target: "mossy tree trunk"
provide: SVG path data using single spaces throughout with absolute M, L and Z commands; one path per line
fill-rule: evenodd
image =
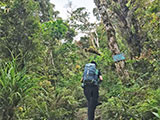
M 115 35 L 115 29 L 114 29 L 112 24 L 109 18 L 109 16 L 106 8 L 107 4 L 106 4 L 105 0 L 94 0 L 95 4 L 97 7 L 101 16 L 101 18 L 105 26 L 105 29 L 106 31 L 109 44 L 108 46 L 112 53 L 112 55 L 115 55 L 120 53 L 120 50 L 117 43 Z M 128 77 L 128 73 L 125 69 L 125 62 L 123 61 L 122 61 L 115 63 L 116 69 L 116 70 L 120 76 L 124 78 Z M 125 82 L 124 80 L 123 82 Z

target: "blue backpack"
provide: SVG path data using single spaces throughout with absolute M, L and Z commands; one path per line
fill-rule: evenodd
M 83 84 L 85 85 L 89 84 L 98 85 L 98 70 L 96 69 L 96 65 L 92 63 L 89 63 L 85 65 L 83 76 Z

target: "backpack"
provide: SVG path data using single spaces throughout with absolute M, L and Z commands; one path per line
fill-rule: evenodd
M 85 65 L 83 76 L 83 84 L 85 85 L 89 84 L 98 85 L 98 70 L 96 69 L 96 65 L 92 63 L 89 63 Z

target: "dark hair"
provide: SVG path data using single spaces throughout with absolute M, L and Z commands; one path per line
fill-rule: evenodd
M 91 63 L 95 64 L 97 68 L 97 63 L 95 61 L 91 61 Z

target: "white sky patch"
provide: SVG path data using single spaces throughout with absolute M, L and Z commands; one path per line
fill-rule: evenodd
M 90 22 L 94 23 L 95 21 L 96 23 L 96 17 L 93 16 L 93 8 L 95 8 L 94 0 L 51 0 L 49 1 L 55 5 L 55 9 L 61 13 L 58 15 L 64 19 L 68 19 L 67 18 L 68 15 L 67 10 L 69 10 L 69 7 L 67 8 L 68 3 L 71 2 L 72 2 L 72 9 L 75 10 L 77 9 L 75 8 L 84 7 L 85 7 L 90 14 Z M 74 41 L 78 41 L 81 39 L 79 38 L 85 35 L 84 33 L 77 33 L 79 34 L 74 37 Z
M 5 9 L 5 6 L 2 6 L 1 9 Z
M 91 22 L 95 22 L 96 20 L 96 19 L 93 15 L 92 10 L 93 12 L 93 8 L 95 8 L 95 5 L 93 1 L 95 0 L 51 0 L 49 1 L 54 4 L 55 4 L 55 9 L 59 11 L 60 13 L 60 17 L 63 17 L 61 18 L 66 19 L 67 17 L 67 10 L 68 8 L 66 7 L 69 2 L 70 1 L 72 2 L 72 6 L 75 11 L 76 8 L 83 7 L 87 7 L 85 8 L 89 11 L 87 12 L 90 12 L 90 20 Z

